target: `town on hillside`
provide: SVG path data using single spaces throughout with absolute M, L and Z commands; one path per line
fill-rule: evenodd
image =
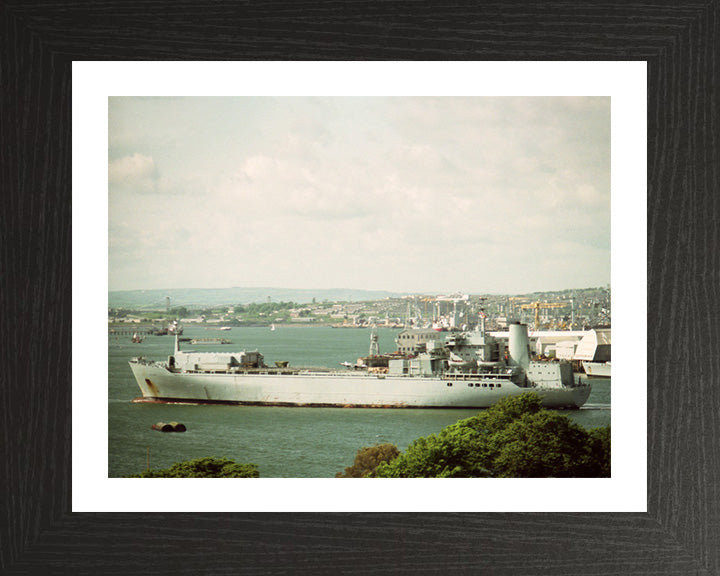
M 598 327 L 609 327 L 611 323 L 611 293 L 608 285 L 604 287 L 513 295 L 472 295 L 459 293 L 444 295 L 411 295 L 363 301 L 319 301 L 315 298 L 306 303 L 274 300 L 270 295 L 262 302 L 240 303 L 207 306 L 199 305 L 175 305 L 169 296 L 154 306 L 138 308 L 108 308 L 109 331 L 127 329 L 148 333 L 194 325 L 208 327 L 307 325 L 331 326 L 337 328 L 362 328 L 379 327 L 448 330 L 473 330 L 482 322 L 486 330 L 505 330 L 510 322 L 519 321 L 527 324 L 531 330 L 556 331 L 586 330 Z

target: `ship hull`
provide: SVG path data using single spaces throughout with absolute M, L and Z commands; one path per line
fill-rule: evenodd
M 582 363 L 584 371 L 588 377 L 611 378 L 611 364 L 608 362 L 599 362 L 583 361 Z
M 518 386 L 508 380 L 469 378 L 455 380 L 438 376 L 399 376 L 328 372 L 308 373 L 229 373 L 173 372 L 161 365 L 129 362 L 145 401 L 197 403 L 219 403 L 261 405 L 389 408 L 488 408 L 503 398 L 533 391 L 542 397 L 544 406 L 551 408 L 578 408 L 584 404 L 590 393 L 590 386 L 547 388 L 529 388 Z

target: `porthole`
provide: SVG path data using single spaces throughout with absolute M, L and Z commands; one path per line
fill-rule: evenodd
M 453 384 L 451 382 L 447 382 L 447 384 L 445 384 L 449 387 L 452 387 Z
M 473 387 L 473 383 L 468 383 L 468 387 Z

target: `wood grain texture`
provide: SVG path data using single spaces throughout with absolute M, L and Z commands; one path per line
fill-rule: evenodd
M 718 203 L 720 160 L 718 118 L 719 0 L 680 2 L 641 1 L 531 2 L 321 2 L 154 1 L 42 2 L 7 0 L 0 7 L 0 235 L 0 570 L 4 574 L 435 574 L 439 573 L 531 575 L 720 574 L 720 393 Z M 74 514 L 70 512 L 71 478 L 71 60 L 161 60 L 165 59 L 312 60 L 647 60 L 649 76 L 648 114 L 648 514 Z

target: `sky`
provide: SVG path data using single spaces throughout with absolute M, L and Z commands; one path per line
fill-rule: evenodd
M 610 97 L 110 97 L 108 130 L 109 290 L 250 287 L 369 289 L 406 293 L 524 293 L 610 285 Z

